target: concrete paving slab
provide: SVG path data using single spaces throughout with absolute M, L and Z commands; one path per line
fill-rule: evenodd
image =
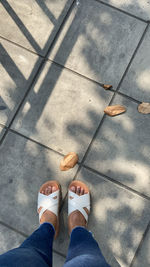
M 8 251 L 9 250 L 13 249 L 17 247 L 23 242 L 25 238 L 21 235 L 18 233 L 17 233 L 5 226 L 0 223 L 0 254 L 2 254 Z
M 0 141 L 3 136 L 5 132 L 5 129 L 4 128 L 0 126 Z
M 146 26 L 146 24 L 140 21 L 102 4 L 96 1 L 84 0 L 80 0 L 78 5 L 76 5 L 71 14 L 49 56 L 49 58 L 61 64 L 90 78 L 102 83 L 112 84 L 116 88 L 129 62 Z
M 143 234 L 147 226 L 149 219 L 150 215 L 150 210 L 149 201 L 118 186 L 87 170 L 83 168 L 76 178 L 84 182 L 89 186 L 91 193 L 92 201 L 91 214 L 89 217 L 89 222 L 88 229 L 91 230 L 95 237 L 98 242 L 103 254 L 108 262 L 112 267 L 129 267 L 134 256 Z M 67 233 L 67 201 L 61 215 L 61 222 L 60 233 L 58 238 L 55 242 L 55 248 L 60 251 L 64 254 L 67 252 L 67 248 L 69 241 L 69 237 Z
M 79 155 L 81 160 L 94 134 L 103 115 L 103 109 L 109 102 L 112 96 L 112 92 L 107 92 L 98 85 L 71 72 L 53 64 L 47 62 L 38 79 L 29 94 L 15 120 L 12 128 L 27 136 L 31 137 L 36 140 L 64 154 L 66 154 L 71 151 L 77 152 Z
M 23 236 L 18 233 L 15 232 L 9 228 L 4 226 L 5 225 L 0 224 L 0 254 L 2 254 L 12 249 L 16 248 L 21 245 L 21 243 L 26 239 Z M 65 261 L 65 258 L 58 254 L 54 252 L 53 253 L 53 266 L 56 267 L 62 267 Z
M 142 102 L 150 102 L 150 52 L 149 48 L 150 40 L 150 28 L 149 28 L 143 41 L 127 73 L 119 90 L 125 94 L 130 96 Z
M 150 2 L 149 0 L 147 1 L 129 0 L 121 0 L 123 1 L 115 0 L 102 0 L 102 2 L 112 5 L 114 7 L 118 8 L 142 19 L 146 20 L 150 20 Z
M 27 48 L 40 54 L 45 55 L 48 49 L 66 14 L 73 0 L 42 1 L 37 0 L 35 1 L 29 1 L 31 0 L 24 1 L 22 0 L 18 1 L 8 0 L 10 1 L 2 0 L 0 6 L 0 24 L 1 26 L 0 31 L 0 35 Z M 8 23 L 4 23 L 5 20 Z
M 0 59 L 1 64 L 0 67 L 0 108 L 1 106 L 0 115 L 0 123 L 7 125 L 9 124 L 16 111 L 26 92 L 42 60 L 36 55 L 32 54 L 25 50 L 2 39 L 0 41 L 0 52 L 1 50 Z M 6 28 L 6 23 L 5 26 Z
M 53 266 L 56 267 L 63 267 L 63 266 L 65 262 L 65 258 L 58 254 L 54 252 L 53 255 Z
M 73 178 L 77 170 L 77 165 L 72 169 L 66 172 L 60 172 L 59 167 L 60 161 L 63 157 L 54 152 L 44 148 L 39 145 L 13 133 L 9 132 L 4 141 L 0 149 L 0 167 L 1 171 L 0 188 L 0 207 L 1 211 L 0 216 L 0 220 L 23 232 L 28 235 L 32 233 L 38 226 L 38 215 L 36 211 L 37 207 L 37 197 L 38 191 L 41 185 L 48 180 L 57 180 L 61 183 L 63 196 L 63 198 L 66 193 L 66 188 L 70 182 Z M 5 205 L 3 204 L 5 201 Z
M 125 106 L 127 110 L 124 114 L 114 117 L 106 117 L 102 126 L 94 142 L 93 143 L 86 160 L 85 164 L 112 178 L 117 181 L 121 182 L 129 187 L 134 189 L 150 197 L 150 140 L 149 136 L 150 130 L 150 119 L 149 115 L 144 115 L 138 112 L 136 103 L 129 100 L 128 99 L 118 95 L 115 98 L 112 105 L 119 104 Z
M 150 266 L 150 259 L 149 255 L 150 247 L 150 229 L 146 236 L 144 240 L 141 248 L 133 265 L 133 267 L 149 266 Z

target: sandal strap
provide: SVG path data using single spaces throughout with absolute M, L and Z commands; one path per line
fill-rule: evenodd
M 70 190 L 69 189 L 68 196 L 68 217 L 73 211 L 78 210 L 82 213 L 82 214 L 86 220 L 87 222 L 88 220 L 88 215 L 86 211 L 85 212 L 84 208 L 87 208 L 89 212 L 90 210 L 90 194 L 88 193 L 80 196 Z
M 43 213 L 47 210 L 51 211 L 52 212 L 57 216 L 58 216 L 58 208 L 59 196 L 60 190 L 58 190 L 49 195 L 48 196 L 40 193 L 39 191 L 38 196 L 38 202 L 37 211 L 41 206 L 42 208 L 39 214 L 39 220 L 40 220 Z

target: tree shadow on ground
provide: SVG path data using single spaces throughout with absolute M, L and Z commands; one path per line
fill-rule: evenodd
M 25 99 L 17 118 L 19 124 L 14 129 L 35 140 L 51 147 L 60 134 L 59 145 L 55 145 L 54 149 L 64 153 L 66 147 L 71 150 L 78 149 L 82 158 L 102 118 L 103 106 L 112 98 L 112 92 L 106 92 L 94 81 L 88 81 L 77 75 L 72 84 L 70 77 L 75 75 L 54 63 L 50 64 L 46 62 L 41 69 L 38 77 L 36 78 L 29 94 Z M 43 182 L 50 178 L 60 179 L 65 191 L 68 184 L 73 178 L 75 173 L 60 174 L 58 169 L 55 165 L 60 159 L 60 155 L 24 138 L 13 133 L 8 133 L 1 146 L 1 201 L 7 197 L 8 203 L 8 209 L 4 206 L 2 210 L 2 220 L 6 219 L 8 223 L 29 234 L 37 227 L 37 222 L 35 194 Z M 135 197 L 131 192 L 126 192 L 110 182 L 106 183 L 97 176 L 91 181 L 89 172 L 85 172 L 78 175 L 88 183 L 93 192 L 93 210 L 89 226 L 95 233 L 97 239 L 101 241 L 100 245 L 113 266 L 118 266 L 115 257 L 125 266 L 129 266 L 148 222 L 148 207 L 147 200 L 139 196 Z M 143 146 L 141 139 L 137 140 L 137 146 L 130 147 L 133 139 L 140 138 L 140 128 L 142 124 L 138 125 L 138 114 L 132 113 L 137 119 L 135 123 L 130 111 L 120 119 L 111 120 L 105 127 L 106 118 L 100 131 L 100 139 L 98 139 L 98 152 L 94 145 L 92 153 L 98 156 L 94 160 L 96 164 L 94 168 L 99 170 L 98 165 L 100 165 L 103 173 L 111 177 L 115 180 L 120 179 L 120 183 L 125 184 L 132 188 L 139 183 L 136 189 L 145 193 L 149 176 L 149 154 Z M 84 21 L 80 21 L 81 27 L 80 34 L 74 25 L 82 12 L 82 5 L 76 6 L 76 3 L 72 10 L 73 17 L 70 25 L 59 46 L 52 59 L 58 63 L 61 57 L 61 64 L 65 65 L 79 38 L 84 40 L 80 48 L 81 56 L 85 59 L 86 69 L 94 73 L 95 81 L 99 80 L 99 69 L 96 62 L 102 61 L 101 70 L 111 50 L 111 42 L 107 40 L 106 30 L 99 26 L 102 21 L 92 20 L 92 3 L 90 7 L 90 13 Z M 21 83 L 17 86 L 17 76 L 22 82 L 26 82 L 20 71 L 12 61 L 10 55 L 5 52 L 6 58 L 11 63 L 5 69 L 14 81 L 17 89 L 12 92 L 8 86 L 6 90 L 14 104 Z M 103 47 L 106 49 L 98 59 L 93 60 L 93 49 L 99 53 L 100 44 L 93 40 L 95 35 L 102 36 Z M 60 251 L 64 252 L 66 244 L 63 234 L 56 243 L 56 250 L 61 245 Z M 86 23 L 87 19 L 93 23 L 92 28 L 96 29 L 92 39 Z M 125 58 L 126 63 L 121 72 L 122 73 L 130 59 L 131 52 L 127 55 L 121 51 L 117 54 Z M 120 161 L 116 166 L 114 163 L 119 154 L 124 164 L 129 164 L 122 171 Z M 68 41 L 73 30 L 73 36 L 64 54 L 64 48 Z M 144 183 L 139 179 L 138 172 L 142 175 L 147 175 Z M 48 17 L 49 12 L 43 3 L 41 7 Z M 26 27 L 22 27 L 25 35 L 31 37 L 29 42 L 33 44 L 31 35 L 24 32 Z M 15 78 L 10 71 L 11 65 L 17 74 Z M 16 218 L 11 212 L 13 206 L 16 206 Z M 148 138 L 147 131 L 145 133 L 146 147 L 149 143 Z M 61 88 L 65 83 L 61 80 L 62 76 L 66 84 L 70 85 L 71 91 L 68 86 Z M 77 99 L 82 98 L 86 103 L 86 107 Z M 111 18 L 105 14 L 105 23 Z M 138 155 L 133 153 L 133 149 L 138 149 Z M 34 73 L 37 66 L 37 61 L 33 67 Z M 71 102 L 69 112 L 66 106 Z M 132 172 L 133 164 L 138 166 Z M 69 118 L 66 113 L 73 111 Z M 54 21 L 54 17 L 50 14 L 50 19 Z M 18 20 L 15 14 L 12 19 Z M 131 23 L 131 29 L 136 23 Z M 79 85 L 75 79 L 80 79 Z M 100 153 L 101 145 L 104 149 Z M 132 46 L 136 49 L 136 43 Z M 90 123 L 88 127 L 86 120 Z M 59 124 L 63 129 L 62 133 Z M 138 202 L 134 205 L 134 200 Z M 128 163 L 132 162 L 132 166 Z

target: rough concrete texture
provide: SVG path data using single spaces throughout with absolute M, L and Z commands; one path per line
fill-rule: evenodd
M 102 176 L 94 174 L 94 173 L 83 168 L 78 174 L 77 179 L 82 181 L 87 184 L 90 190 L 91 194 L 91 199 L 92 203 L 91 208 L 91 213 L 89 217 L 89 221 L 88 228 L 94 235 L 100 246 L 105 257 L 111 266 L 117 267 L 121 266 L 122 267 L 130 266 L 130 264 L 134 256 L 140 242 L 142 238 L 143 232 L 147 226 L 150 218 L 150 210 L 149 201 L 144 199 L 129 191 L 104 179 Z M 59 249 L 63 254 L 67 252 L 67 245 L 65 245 L 69 243 L 69 238 L 67 226 L 67 201 L 66 201 L 64 210 L 61 215 L 61 229 L 65 229 L 65 232 L 61 231 L 58 239 L 54 245 L 55 248 Z
M 150 247 L 150 230 L 149 230 L 142 244 L 141 245 L 139 252 L 139 253 L 133 264 L 133 267 L 149 266 L 150 266 L 150 259 L 149 255 Z
M 22 0 L 18 1 L 8 0 L 10 1 L 2 0 L 0 4 L 0 35 L 22 46 L 40 54 L 44 56 L 52 42 L 72 2 L 72 0 L 43 1 L 29 1 L 31 0 L 24 1 Z M 5 20 L 8 23 L 4 23 Z
M 149 149 L 150 145 L 150 141 L 149 134 L 150 130 L 149 115 L 144 115 L 138 112 L 137 108 L 137 104 L 124 98 L 121 96 L 116 96 L 112 104 L 113 105 L 120 104 L 126 107 L 127 111 L 123 114 L 119 116 L 114 117 L 110 117 L 106 115 L 106 118 L 97 136 L 92 145 L 85 163 L 85 165 L 97 170 L 102 173 L 119 182 L 126 185 L 131 188 L 145 195 L 150 196 L 150 151 Z
M 1 178 L 0 197 L 1 209 L 0 220 L 4 221 L 8 224 L 29 235 L 39 225 L 38 221 L 37 206 L 37 196 L 40 186 L 45 182 L 49 180 L 57 180 L 61 183 L 63 196 L 64 197 L 67 191 L 67 186 L 74 176 L 77 170 L 77 166 L 67 172 L 61 172 L 59 169 L 59 165 L 62 158 L 63 157 L 50 150 L 44 148 L 24 138 L 19 136 L 12 133 L 9 133 L 1 147 L 0 160 Z M 3 205 L 3 199 L 5 199 L 5 205 Z
M 80 156 L 80 160 L 81 160 L 94 134 L 103 115 L 104 107 L 109 104 L 112 96 L 112 92 L 104 92 L 104 89 L 97 85 L 64 69 L 53 64 L 47 63 L 33 87 L 29 95 L 17 116 L 12 128 L 46 145 L 66 155 L 70 151 L 76 151 Z
M 113 9 L 103 5 L 99 8 L 99 3 L 96 1 L 84 0 L 80 0 L 80 4 L 74 8 L 54 47 L 50 53 L 50 58 L 59 63 L 90 78 L 103 83 L 112 84 L 114 88 L 116 88 L 137 45 L 140 39 L 146 24 L 142 22 L 117 11 Z
M 149 11 L 150 5 L 149 1 L 127 0 L 48 0 L 42 1 L 2 0 L 0 4 L 0 151 L 0 241 L 1 253 L 20 245 L 24 238 L 32 233 L 39 225 L 39 220 L 37 212 L 37 196 L 40 186 L 48 180 L 57 179 L 62 184 L 62 196 L 60 222 L 60 233 L 58 238 L 54 243 L 54 267 L 63 267 L 69 239 L 67 224 L 67 200 L 66 195 L 68 186 L 73 179 L 80 179 L 89 185 L 92 203 L 88 228 L 92 231 L 106 259 L 112 267 L 149 267 L 149 236 L 148 225 L 150 217 L 150 116 L 139 113 L 137 109 L 139 103 L 143 101 L 150 102 L 149 95 L 150 81 L 150 57 L 149 48 L 150 38 Z M 59 167 L 60 161 L 64 155 L 72 151 L 78 153 L 80 162 L 72 169 L 66 172 L 60 172 Z M 124 114 L 114 117 L 109 117 L 103 113 L 106 106 L 114 104 L 120 104 L 125 106 L 127 110 Z M 102 88 L 103 83 L 112 84 L 113 88 L 107 91 Z
M 131 0 L 104 0 L 101 2 L 111 5 L 113 7 L 117 8 L 123 11 L 130 13 L 132 15 L 136 16 L 140 19 L 146 20 L 150 20 L 150 1 Z
M 38 69 L 41 59 L 36 55 L 32 54 L 25 50 L 6 41 L 1 39 L 0 46 L 0 63 L 1 61 L 0 70 L 0 106 L 4 108 L 0 110 L 0 123 L 8 125 L 15 114 L 20 103 L 28 89 L 34 77 L 34 76 Z
M 150 63 L 149 65 L 150 59 L 150 52 L 149 48 L 150 38 L 150 28 L 149 28 L 143 41 L 134 59 L 120 88 L 119 91 L 141 102 L 150 102 Z
M 5 132 L 5 129 L 4 128 L 0 126 L 0 141 L 3 136 Z
M 6 252 L 11 249 L 14 249 L 21 245 L 21 244 L 25 239 L 25 237 L 16 231 L 16 233 L 14 230 L 7 227 L 0 223 L 0 254 L 2 254 Z M 56 267 L 62 267 L 65 261 L 65 258 L 58 254 L 54 252 L 53 253 L 53 266 Z M 9 239 L 9 243 L 8 241 Z

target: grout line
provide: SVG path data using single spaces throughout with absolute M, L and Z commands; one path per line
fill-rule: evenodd
M 30 91 L 40 72 L 44 66 L 45 62 L 46 62 L 46 58 L 50 52 L 51 49 L 62 29 L 68 17 L 68 16 L 71 12 L 75 2 L 75 0 L 73 0 L 73 1 L 68 10 L 58 30 L 56 33 L 54 38 L 51 44 L 50 45 L 50 46 L 46 53 L 45 58 L 43 58 L 37 70 L 37 71 L 34 76 L 25 94 L 16 111 L 10 123 L 9 124 L 9 125 L 0 142 L 0 146 L 2 144 L 8 132 L 8 131 L 13 123 L 13 122 L 15 119 L 23 103 Z
M 109 104 L 110 106 L 113 101 L 116 95 L 117 94 L 120 87 L 127 72 L 137 52 L 137 51 L 141 44 L 144 38 L 149 26 L 149 24 L 147 24 L 147 25 L 138 44 L 133 54 L 125 71 L 118 85 L 116 90 L 113 95 L 110 101 L 111 102 Z M 81 165 L 80 165 L 78 170 L 74 178 L 75 180 L 77 176 L 84 163 L 85 159 L 86 161 L 87 155 L 88 153 L 100 129 L 106 116 L 104 115 L 106 114 L 104 114 L 97 128 L 89 145 L 81 162 Z M 143 197 L 145 196 L 144 194 Z M 131 97 L 130 99 L 132 99 Z M 123 94 L 122 95 L 123 97 Z
M 86 76 L 63 65 L 62 64 L 55 61 L 45 56 L 45 57 L 38 53 L 26 48 L 27 47 L 23 47 L 23 46 L 12 41 L 4 37 L 0 36 L 0 39 L 4 39 L 5 41 L 9 41 L 8 42 L 21 48 L 24 50 L 25 50 L 31 53 L 40 57 L 46 61 L 53 63 L 55 65 L 68 71 L 75 74 L 76 75 L 92 82 L 95 84 L 99 85 L 99 86 L 103 87 L 104 84 L 95 80 L 92 80 L 94 79 L 87 77 L 89 76 Z M 115 90 L 111 89 L 110 88 L 110 92 L 111 90 L 113 91 Z
M 74 180 L 75 180 L 79 172 L 82 167 L 83 164 L 86 159 L 88 153 L 96 137 L 98 132 L 102 125 L 106 116 L 105 112 L 101 120 L 100 121 L 100 122 L 95 132 L 89 145 L 80 163 L 80 165 L 75 176 L 74 175 Z M 110 105 L 114 98 L 115 94 L 116 93 L 114 93 L 110 101 L 109 105 Z
M 12 129 L 8 129 L 8 131 L 9 131 L 26 139 L 34 143 L 35 143 L 40 146 L 57 154 L 64 157 L 64 154 L 59 152 L 56 150 L 52 149 L 52 148 L 45 145 L 27 136 L 23 135 L 23 134 L 16 131 Z
M 49 58 L 47 58 L 47 61 L 49 61 L 55 65 L 68 71 L 76 75 L 85 79 L 94 83 L 95 84 L 100 85 L 98 86 L 103 87 L 104 83 L 102 83 L 92 79 L 93 78 L 90 78 L 87 76 L 78 72 L 63 65 L 62 64 L 55 61 Z
M 30 237 L 28 236 L 30 235 L 25 234 L 24 232 L 20 231 L 13 227 L 7 224 L 2 221 L 0 221 L 0 224 L 4 226 L 5 227 L 6 227 L 16 233 L 26 238 Z M 62 253 L 54 249 L 53 248 L 53 252 L 54 252 L 63 257 L 66 258 L 66 257 L 67 256 Z
M 45 57 L 41 54 L 34 51 L 19 44 L 13 41 L 8 39 L 5 37 L 0 35 L 0 39 L 4 40 L 20 48 L 22 48 L 22 49 L 27 51 L 31 53 L 40 57 L 44 58 Z
M 24 138 L 42 147 L 53 152 L 58 155 L 62 156 L 63 157 L 66 155 L 58 151 L 53 149 L 53 148 L 47 146 L 29 137 L 24 135 L 23 134 L 16 131 L 12 129 L 8 129 L 8 132 L 11 132 L 17 135 L 19 135 L 19 136 Z M 76 164 L 79 166 L 82 164 L 79 162 Z M 7 127 L 5 126 L 3 127 L 7 129 Z
M 126 15 L 127 15 L 141 21 L 145 23 L 150 22 L 148 20 L 144 19 L 141 18 L 131 13 L 129 13 L 129 12 L 116 7 L 111 5 L 112 4 L 109 4 L 100 0 L 94 0 L 97 2 L 109 7 L 118 11 L 125 14 Z
M 116 95 L 120 95 L 125 98 L 126 98 L 131 101 L 136 103 L 137 104 L 141 104 L 142 102 L 127 95 L 126 95 L 123 93 L 119 91 L 118 92 L 117 90 Z
M 74 74 L 75 75 L 76 75 L 93 83 L 99 86 L 103 89 L 106 90 L 103 88 L 104 84 L 95 80 L 94 81 L 91 77 L 90 79 L 89 77 L 77 72 L 78 71 L 75 71 L 67 67 L 62 65 L 59 63 L 52 60 L 48 58 L 47 61 L 49 61 L 55 65 L 66 70 L 67 71 L 68 71 Z M 110 87 L 109 91 L 108 89 L 107 92 L 112 92 L 120 95 L 132 101 L 138 103 L 136 104 L 140 104 L 142 102 L 138 100 L 121 92 L 120 91 L 116 91 L 117 89 L 116 90 L 114 89 L 113 88 L 113 84 L 111 89 Z M 116 87 L 118 88 L 118 86 Z M 119 83 L 120 85 L 120 82 Z
M 59 63 L 48 58 L 45 58 L 41 55 L 28 49 L 26 49 L 26 48 L 15 43 L 0 36 L 0 38 L 4 39 L 9 42 L 12 43 L 17 46 L 21 47 L 23 49 L 27 50 L 27 51 L 32 53 L 44 59 L 46 63 L 47 62 L 50 62 L 55 65 L 78 76 L 95 84 L 101 87 L 102 89 L 104 84 L 95 80 L 94 80 L 91 78 L 71 69 L 67 67 L 62 65 Z M 117 90 L 113 89 L 113 86 L 112 84 L 112 89 L 111 87 L 108 91 L 118 94 L 138 104 L 142 103 L 138 100 L 133 98 L 133 97 L 126 95 L 123 93 L 119 91 L 115 91 Z M 119 84 L 120 86 L 120 81 Z
M 26 238 L 28 237 L 28 235 L 21 231 L 20 231 L 17 229 L 1 221 L 0 220 L 0 224 L 6 227 L 19 234 Z
M 65 259 L 66 259 L 66 255 L 60 252 L 55 249 L 53 249 L 53 253 L 54 252 L 59 255 Z
M 44 60 L 43 59 L 39 66 L 37 71 L 30 84 L 24 96 L 17 109 L 13 117 L 12 118 L 12 119 L 7 128 L 6 131 L 3 136 L 0 142 L 0 146 L 2 144 L 5 138 L 5 137 L 7 134 L 17 115 L 25 99 L 29 93 L 31 89 L 33 84 L 34 84 L 35 81 L 38 76 L 38 75 L 44 64 Z
M 7 126 L 6 126 L 1 123 L 0 122 L 0 126 L 4 129 L 7 129 Z
M 9 40 L 5 38 L 0 36 L 0 38 L 5 40 L 13 44 L 22 48 L 22 49 L 26 50 L 31 53 L 36 55 L 44 59 L 46 60 L 44 61 L 50 62 L 55 65 L 72 73 L 75 75 L 76 75 L 93 83 L 101 87 L 102 89 L 104 84 L 86 76 L 76 71 L 74 71 L 74 70 L 62 65 L 59 63 L 48 58 L 43 58 L 45 57 L 41 55 L 20 45 Z M 111 87 L 108 91 L 112 92 L 116 92 L 116 93 L 121 95 L 126 98 L 130 99 L 130 100 L 135 102 L 139 104 L 141 103 L 141 102 L 129 96 L 122 93 L 123 92 L 117 92 L 114 88 L 113 90 L 113 86 L 112 84 L 112 89 Z
M 128 185 L 123 184 L 120 182 L 112 178 L 111 178 L 108 176 L 90 167 L 85 164 L 82 164 L 82 168 L 83 167 L 88 170 L 98 175 L 98 176 L 102 176 L 104 180 L 112 182 L 112 183 L 117 185 L 122 188 L 127 190 L 128 191 L 129 191 L 145 199 L 150 201 L 150 197 L 149 197 L 144 194 L 139 192 L 134 189 L 131 189 L 133 188 L 126 186 Z
M 147 31 L 148 31 L 149 25 L 148 23 L 143 33 L 137 46 L 130 60 L 124 73 L 117 87 L 116 91 L 118 91 L 119 90 L 122 83 L 131 65 L 133 60 L 134 59 L 141 44 L 142 43 Z
M 143 244 L 147 234 L 150 229 L 150 222 L 149 222 L 143 235 L 138 247 L 133 258 L 131 262 L 130 267 L 132 267 L 138 255 Z

